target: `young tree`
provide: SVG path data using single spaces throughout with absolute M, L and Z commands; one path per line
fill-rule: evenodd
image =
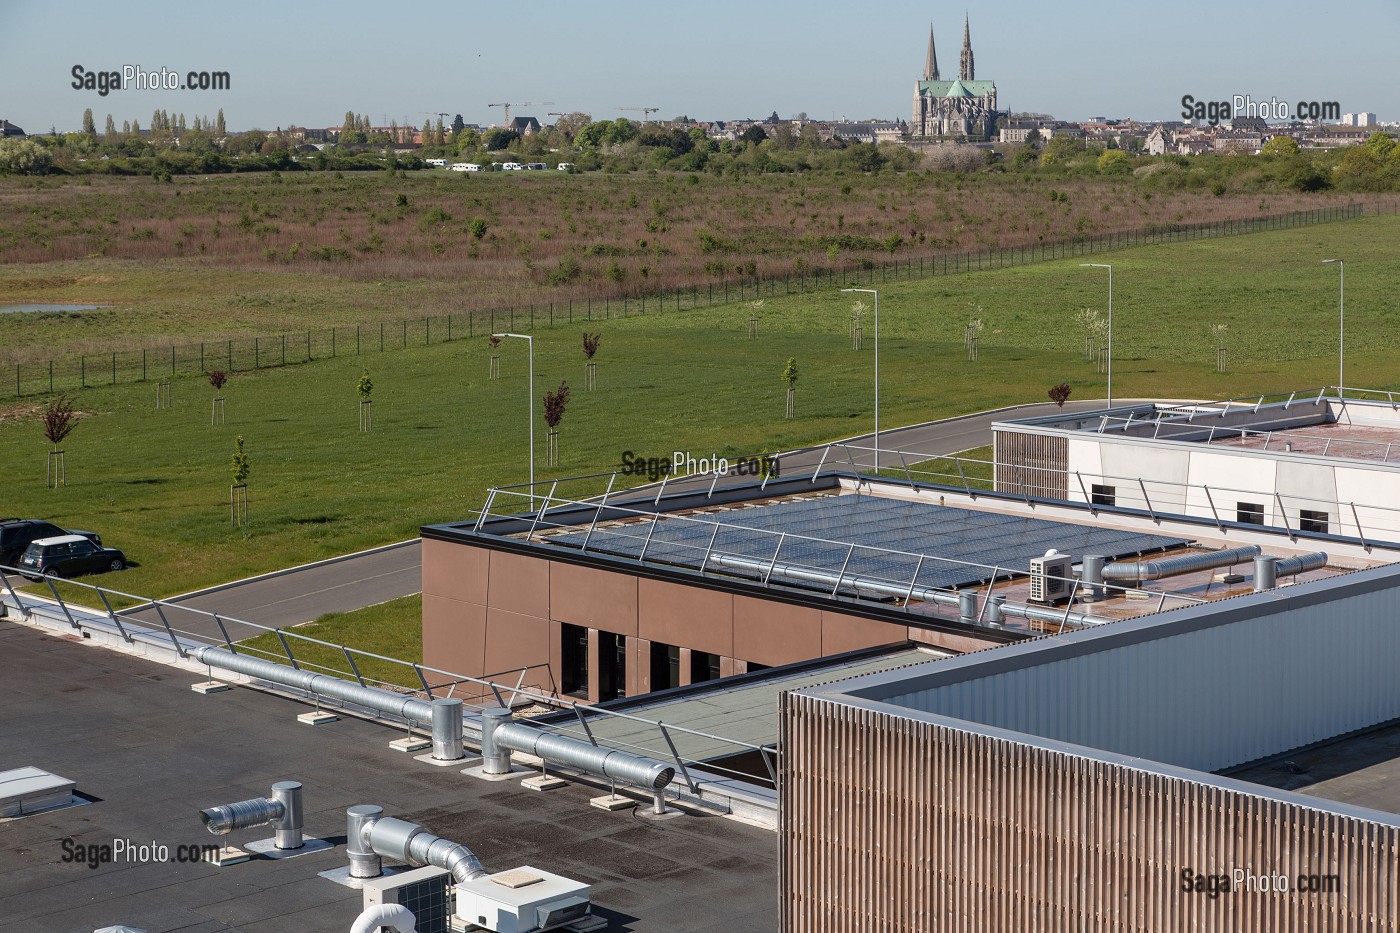
M 113 145 L 118 141 L 118 137 L 113 116 L 109 113 L 106 117 L 103 142 L 108 145 Z
M 250 473 L 250 462 L 244 448 L 244 440 L 242 434 L 235 437 L 235 449 L 230 462 L 230 474 L 233 481 L 230 492 L 231 522 L 233 527 L 247 524 L 247 503 L 246 482 Z
M 82 120 L 82 132 L 90 138 L 95 138 L 96 134 L 96 130 L 92 108 L 87 108 L 84 112 Z
M 367 368 L 362 368 L 356 387 L 360 402 L 359 407 L 359 431 L 364 432 L 372 431 L 372 402 L 373 382 Z
M 41 415 L 45 435 L 51 444 L 51 448 L 46 469 L 46 486 L 66 485 L 66 471 L 64 467 L 64 456 L 59 446 L 78 424 L 78 419 L 70 399 L 65 393 L 52 400 Z
M 221 107 L 217 114 L 215 126 L 215 135 L 219 137 L 224 137 L 227 133 L 224 113 Z
M 599 347 L 601 339 L 601 334 L 591 334 L 583 331 L 582 338 L 582 347 L 585 358 L 585 388 L 589 390 L 596 388 L 596 364 L 593 359 Z
M 569 389 L 566 381 L 561 381 L 557 390 L 546 392 L 543 398 L 544 408 L 544 417 L 549 430 L 547 437 L 547 464 L 556 466 L 559 461 L 558 436 L 558 427 L 564 415 L 569 399 Z
M 785 418 L 791 419 L 795 417 L 795 387 L 798 377 L 798 369 L 795 357 L 789 357 L 781 376 L 787 383 L 786 406 Z
M 489 366 L 489 378 L 494 379 L 499 377 L 499 356 L 498 351 L 501 341 L 499 336 L 492 334 L 488 339 L 491 352 Z
M 228 374 L 219 368 L 208 373 L 208 381 L 215 391 L 211 404 L 211 424 L 222 424 L 224 420 L 224 398 L 221 391 L 228 378 Z
M 1069 397 L 1072 391 L 1070 386 L 1066 383 L 1062 383 L 1049 388 L 1047 393 L 1049 398 L 1062 408 Z

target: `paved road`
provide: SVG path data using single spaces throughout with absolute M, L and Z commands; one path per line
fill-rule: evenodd
M 173 599 L 178 605 L 277 628 L 301 624 L 327 613 L 361 608 L 421 592 L 421 548 L 418 540 L 228 584 Z M 934 458 L 992 443 L 991 424 L 1012 417 L 1027 417 L 1055 412 L 1056 405 L 1046 402 L 883 431 L 880 436 L 882 450 L 900 450 Z M 783 454 L 782 475 L 794 476 L 812 472 L 821 461 L 826 445 Z M 206 616 L 166 609 L 166 615 L 173 627 L 219 638 L 218 624 Z M 669 482 L 668 490 L 696 486 L 707 489 L 713 477 L 707 476 Z M 1087 411 L 1103 406 L 1099 401 L 1068 402 L 1063 409 L 1068 412 Z M 130 615 L 159 626 L 161 620 L 152 609 L 132 611 Z M 840 441 L 855 447 L 873 447 L 873 435 L 863 435 Z M 250 628 L 230 626 L 230 636 L 236 640 L 253 633 Z M 750 477 L 730 476 L 721 480 L 721 486 L 751 481 Z M 838 467 L 846 455 L 832 453 L 826 462 Z M 617 497 L 623 503 L 634 496 Z

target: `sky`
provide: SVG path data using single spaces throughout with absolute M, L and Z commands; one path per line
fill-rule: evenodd
M 787 2 L 716 0 L 690 5 L 640 0 L 436 2 L 245 0 L 229 3 L 200 2 L 0 0 L 0 115 L 31 133 L 78 130 L 84 108 L 92 107 L 99 132 L 107 115 L 148 126 L 153 110 L 212 116 L 222 107 L 230 130 L 339 126 L 347 110 L 418 126 L 441 111 L 481 125 L 500 124 L 504 110 L 490 103 L 512 102 L 512 116 L 584 111 L 597 119 L 644 116 L 631 108 L 659 108 L 652 118 L 738 119 L 806 113 L 813 119 L 909 119 L 914 82 L 921 76 L 930 22 L 935 31 L 941 76 L 956 77 L 964 13 L 970 17 L 977 79 L 993 79 L 1004 111 L 1049 113 L 1060 119 L 1119 118 L 1180 120 L 1184 94 L 1202 100 L 1337 101 L 1342 112 L 1374 112 L 1383 121 L 1400 120 L 1400 81 L 1394 80 L 1394 45 L 1400 37 L 1400 0 L 1349 0 L 1329 13 L 1313 0 L 1188 0 L 1138 5 L 1115 0 L 1046 3 L 1042 0 L 965 0 L 965 6 L 884 0 L 863 8 L 846 0 Z M 93 73 L 124 69 L 229 72 L 228 90 L 74 89 L 74 66 Z

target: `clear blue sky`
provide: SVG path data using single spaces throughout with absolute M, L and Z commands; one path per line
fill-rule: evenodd
M 512 110 L 548 121 L 546 112 L 582 110 L 598 118 L 635 117 L 619 107 L 659 107 L 658 118 L 726 119 L 806 112 L 813 118 L 908 118 L 913 84 L 922 71 L 928 26 L 933 21 L 943 77 L 956 76 L 964 10 L 970 14 L 978 78 L 996 80 L 1002 107 L 1078 120 L 1094 116 L 1176 119 L 1183 94 L 1214 100 L 1245 93 L 1259 99 L 1338 101 L 1343 112 L 1372 111 L 1383 120 L 1400 120 L 1400 83 L 1394 79 L 1395 43 L 1400 37 L 1400 0 L 1349 0 L 1328 14 L 1316 0 L 1195 0 L 1142 4 L 1103 0 L 1053 4 L 1037 0 L 966 0 L 967 6 L 888 0 L 865 10 L 846 0 L 774 3 L 715 0 L 686 7 L 649 0 L 430 2 L 247 0 L 231 2 L 0 0 L 0 115 L 34 133 L 78 129 L 83 109 L 92 106 L 100 130 L 106 114 L 147 124 L 154 109 L 212 116 L 222 106 L 230 129 L 339 125 L 346 110 L 421 125 L 425 111 L 446 111 L 482 125 L 501 120 L 489 102 L 542 102 Z M 144 69 L 228 71 L 230 91 L 120 91 L 106 95 L 71 88 L 73 65 L 96 71 L 139 65 Z

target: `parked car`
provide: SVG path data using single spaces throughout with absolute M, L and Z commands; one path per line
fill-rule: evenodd
M 12 567 L 17 565 L 26 548 L 37 539 L 71 535 L 77 535 L 87 538 L 97 545 L 101 545 L 100 536 L 93 532 L 78 530 L 65 530 L 47 521 L 39 520 L 3 519 L 0 523 L 0 566 Z
M 65 534 L 33 541 L 26 549 L 19 562 L 19 567 L 26 577 L 33 579 L 45 574 L 58 577 L 69 577 L 88 572 L 118 571 L 126 568 L 125 554 L 118 549 L 103 547 L 80 535 Z

